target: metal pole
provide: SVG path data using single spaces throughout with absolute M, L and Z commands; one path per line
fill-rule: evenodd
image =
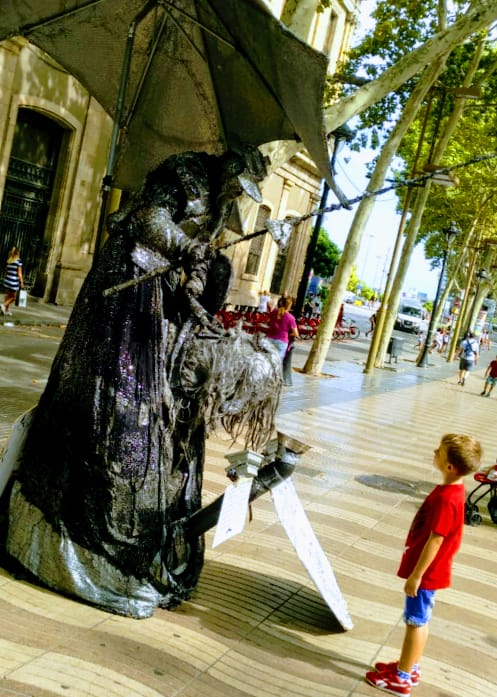
M 435 318 L 438 307 L 444 274 L 448 251 L 448 241 L 445 250 L 444 250 L 442 266 L 438 282 L 436 293 L 429 324 L 425 341 L 423 348 L 417 362 L 417 367 L 428 367 L 428 351 L 431 344 Z
M 295 305 L 294 303 L 293 313 L 297 319 L 301 316 L 305 299 L 308 283 L 309 276 L 312 266 L 312 262 L 324 214 L 320 212 L 316 219 L 312 235 L 307 248 L 303 271 L 298 290 Z M 334 136 L 333 151 L 330 160 L 330 170 L 333 184 L 336 172 L 335 163 L 340 145 L 344 142 L 350 142 L 355 137 L 355 131 L 352 131 L 345 122 L 344 124 L 328 134 Z M 319 208 L 322 211 L 326 208 L 330 187 L 326 181 L 323 181 L 323 190 Z M 350 209 L 350 205 L 348 201 L 344 196 L 337 185 L 334 185 L 333 191 L 343 206 Z
M 442 266 L 438 282 L 436 293 L 426 337 L 425 342 L 417 361 L 417 367 L 428 367 L 428 352 L 430 344 L 431 344 L 435 318 L 437 313 L 445 270 L 451 238 L 459 233 L 456 223 L 452 221 L 449 227 L 442 230 L 446 237 L 444 250 L 442 260 Z
M 470 291 L 477 258 L 477 249 L 475 249 L 471 257 L 470 266 L 468 272 L 466 286 L 464 290 L 464 295 L 459 310 L 458 316 L 455 324 L 451 332 L 451 338 L 449 350 L 447 358 L 447 362 L 451 362 L 454 358 L 458 345 L 458 341 L 466 315 Z M 478 245 L 481 233 L 477 240 L 477 245 Z
M 302 276 L 300 281 L 293 313 L 297 319 L 301 316 L 305 299 L 314 254 L 324 215 L 321 211 L 316 218 L 315 223 L 311 237 L 307 247 L 306 254 Z M 319 207 L 321 210 L 326 208 L 328 195 L 330 188 L 326 181 L 323 182 L 323 190 Z
M 389 304 L 390 295 L 404 239 L 403 235 L 411 198 L 412 194 L 412 190 L 410 186 L 406 193 L 402 214 L 392 255 L 390 266 L 383 295 L 380 306 L 376 313 L 376 321 L 372 339 L 365 367 L 363 372 L 368 373 L 374 368 L 380 342 L 382 335 Z
M 106 173 L 103 179 L 102 192 L 102 198 L 94 249 L 93 265 L 95 265 L 101 246 L 108 206 L 113 180 L 115 165 L 117 157 L 117 150 L 122 121 L 126 91 L 129 77 L 135 36 L 138 24 L 142 21 L 157 4 L 157 0 L 150 0 L 134 18 L 129 26 L 121 72 L 110 143 L 106 169 Z

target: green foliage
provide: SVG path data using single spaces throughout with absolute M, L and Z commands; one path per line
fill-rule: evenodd
M 387 0 L 380 0 L 372 15 L 374 25 L 356 46 L 349 51 L 347 64 L 339 68 L 340 80 L 344 95 L 354 91 L 354 80 L 359 76 L 374 80 L 388 68 L 397 63 L 399 59 L 421 45 L 438 31 L 439 18 L 438 14 L 439 4 L 438 0 Z M 395 92 L 391 92 L 383 99 L 362 112 L 359 118 L 363 146 L 367 144 L 374 148 L 378 147 L 388 134 L 415 83 L 415 79 L 407 82 Z M 456 4 L 459 13 L 467 10 L 469 2 L 460 2 Z M 450 16 L 450 21 L 454 20 L 456 16 Z M 364 129 L 368 129 L 367 136 Z M 370 141 L 366 142 L 369 135 Z M 469 48 L 472 42 L 468 42 Z
M 376 294 L 375 290 L 364 284 L 363 283 L 361 291 L 361 295 L 364 299 L 368 301 L 374 299 L 376 295 Z
M 332 276 L 341 256 L 341 251 L 335 243 L 330 240 L 325 229 L 321 227 L 312 261 L 312 266 L 314 274 L 323 278 L 328 278 Z
M 347 286 L 347 290 L 351 291 L 355 293 L 357 289 L 357 286 L 360 285 L 360 280 L 357 274 L 357 267 L 358 266 L 354 265 L 351 272 Z
M 497 175 L 497 159 L 490 159 L 455 171 L 461 183 L 453 189 L 432 185 L 418 237 L 424 240 L 426 257 L 432 260 L 432 267 L 439 267 L 447 239 L 441 232 L 454 220 L 463 233 L 470 229 L 477 217 L 477 228 L 482 241 L 496 236 L 497 222 L 497 192 L 495 186 Z M 468 101 L 440 162 L 440 166 L 456 165 L 497 151 L 497 73 L 483 83 L 482 99 Z M 454 106 L 456 97 L 448 91 L 443 99 L 443 91 L 439 90 L 426 134 L 418 169 L 429 161 L 431 148 Z M 447 74 L 442 79 L 456 76 L 461 84 L 461 77 L 471 56 L 468 46 L 464 46 L 453 53 Z M 419 120 L 414 126 L 399 151 L 406 161 L 413 161 L 420 133 Z M 497 48 L 488 44 L 482 62 L 483 70 L 497 62 Z M 452 249 L 457 253 L 461 246 L 465 234 L 462 234 L 452 242 Z
M 457 188 L 446 188 L 432 184 L 418 235 L 418 242 L 424 241 L 426 257 L 431 260 L 432 268 L 440 268 L 446 245 L 446 237 L 443 233 L 453 219 L 463 233 L 452 240 L 448 263 L 449 275 L 461 250 L 465 234 L 477 221 L 476 234 L 481 234 L 481 241 L 497 236 L 497 190 L 495 186 L 497 175 L 497 159 L 490 159 L 455 171 L 461 182 Z M 413 174 L 422 174 L 426 164 L 433 163 L 435 150 L 445 126 L 460 98 L 455 95 L 452 89 L 463 86 L 476 46 L 473 42 L 467 42 L 452 52 L 445 71 L 431 92 L 431 107 L 429 97 L 398 149 L 393 177 L 397 179 L 407 179 Z M 497 45 L 488 41 L 472 85 L 481 83 L 482 97 L 476 100 L 468 99 L 443 155 L 437 164 L 443 167 L 458 165 L 488 153 L 497 152 L 497 71 L 492 72 L 497 62 Z M 403 187 L 398 190 L 400 212 L 408 189 Z M 465 285 L 465 272 L 463 267 L 458 283 Z M 414 203 L 417 189 L 412 189 L 411 210 Z M 420 143 L 419 158 L 415 164 L 415 158 Z M 426 115 L 426 129 L 422 131 Z
M 321 285 L 318 290 L 318 296 L 324 305 L 329 294 L 329 286 Z

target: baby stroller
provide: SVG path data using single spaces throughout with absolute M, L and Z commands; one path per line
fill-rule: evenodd
M 497 464 L 487 471 L 479 471 L 474 474 L 474 478 L 479 484 L 467 495 L 465 505 L 465 523 L 474 526 L 479 526 L 482 522 L 482 517 L 477 506 L 478 502 L 488 494 L 490 494 L 490 498 L 487 505 L 488 511 L 493 523 L 497 524 Z

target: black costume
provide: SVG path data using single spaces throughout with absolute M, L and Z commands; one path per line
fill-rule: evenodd
M 111 218 L 109 239 L 83 285 L 26 438 L 10 503 L 7 550 L 46 585 L 120 614 L 142 617 L 150 615 L 156 606 L 171 606 L 185 598 L 196 585 L 203 561 L 203 539 L 184 539 L 182 521 L 200 508 L 205 432 L 221 421 L 235 436 L 243 427 L 253 448 L 270 436 L 281 383 L 280 360 L 267 341 L 236 332 L 227 335 L 212 320 L 212 315 L 224 302 L 229 280 L 230 263 L 209 244 L 222 226 L 230 181 L 242 166 L 236 156 L 217 158 L 203 154 L 186 153 L 169 159 L 148 177 L 143 193 Z M 106 296 L 102 291 L 146 274 L 147 279 Z

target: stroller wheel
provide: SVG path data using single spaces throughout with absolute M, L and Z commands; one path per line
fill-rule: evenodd
M 481 515 L 476 511 L 471 511 L 470 513 L 466 515 L 466 522 L 470 525 L 475 527 L 481 525 L 482 521 L 483 520 Z
M 487 507 L 491 518 L 493 523 L 497 524 L 497 497 L 493 496 L 489 501 Z
M 465 523 L 467 524 L 471 524 L 471 518 L 472 514 L 478 514 L 479 510 L 477 506 L 473 504 L 465 503 Z

